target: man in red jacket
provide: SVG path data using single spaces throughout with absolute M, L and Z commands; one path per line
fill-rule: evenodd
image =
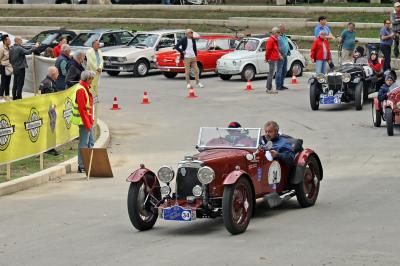
M 311 50 L 311 59 L 314 64 L 315 62 L 315 70 L 316 74 L 321 73 L 325 74 L 326 72 L 326 64 L 331 62 L 331 52 L 329 46 L 329 44 L 326 38 L 326 32 L 322 29 L 318 37 L 313 43 Z
M 277 93 L 277 92 L 276 88 L 272 90 L 272 81 L 277 65 L 278 61 L 283 59 L 281 54 L 279 53 L 278 44 L 279 33 L 279 28 L 277 27 L 272 27 L 272 32 L 266 44 L 266 48 L 265 61 L 268 63 L 269 67 L 268 77 L 266 86 L 267 90 L 265 91 L 268 93 Z
M 63 37 L 60 41 L 58 45 L 53 48 L 53 52 L 54 58 L 58 58 L 60 56 L 61 52 L 61 47 L 62 45 L 67 43 L 67 38 L 65 37 Z

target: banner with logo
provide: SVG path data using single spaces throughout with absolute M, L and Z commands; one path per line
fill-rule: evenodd
M 72 108 L 72 88 L 64 91 L 48 94 L 40 95 L 15 101 L 0 103 L 0 165 L 11 162 L 42 153 L 52 148 L 56 147 L 76 138 L 79 134 L 77 126 L 71 124 Z

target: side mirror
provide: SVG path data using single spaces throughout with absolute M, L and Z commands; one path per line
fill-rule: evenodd
M 104 47 L 105 46 L 104 42 L 100 42 L 100 48 Z

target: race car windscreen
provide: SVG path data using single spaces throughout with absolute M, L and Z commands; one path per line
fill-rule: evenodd
M 254 39 L 243 39 L 238 45 L 236 49 L 236 50 L 240 50 L 255 51 L 257 48 L 259 44 L 259 41 Z
M 257 149 L 261 130 L 260 128 L 227 128 L 205 127 L 201 127 L 199 134 L 198 142 L 197 146 L 202 149 L 209 148 L 234 148 Z

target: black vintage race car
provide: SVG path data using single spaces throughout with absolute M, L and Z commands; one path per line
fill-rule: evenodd
M 338 70 L 334 70 L 326 74 L 316 74 L 309 80 L 310 86 L 310 104 L 312 110 L 318 110 L 320 104 L 336 104 L 354 102 L 356 110 L 361 110 L 363 106 L 364 101 L 368 99 L 368 95 L 377 91 L 383 83 L 383 77 L 375 73 L 368 65 L 367 61 L 361 62 L 357 61 L 356 63 L 348 62 L 341 65 Z

